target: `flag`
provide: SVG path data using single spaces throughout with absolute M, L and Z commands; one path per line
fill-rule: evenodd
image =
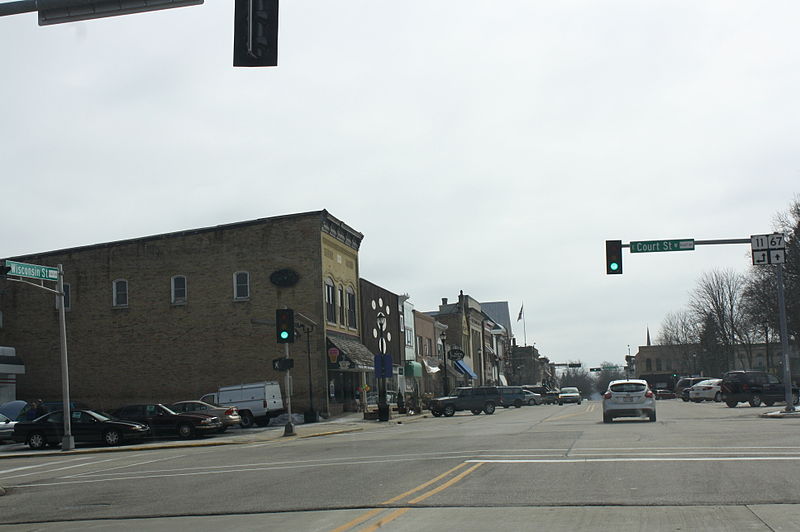
M 523 313 L 524 303 L 521 307 L 519 312 L 517 321 L 519 321 L 521 320 L 523 316 Z

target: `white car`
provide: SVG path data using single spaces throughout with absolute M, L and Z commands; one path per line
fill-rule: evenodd
M 14 431 L 14 427 L 17 422 L 9 418 L 2 414 L 0 414 L 0 441 L 11 440 Z
M 648 417 L 651 422 L 656 422 L 656 402 L 655 395 L 649 388 L 647 381 L 638 379 L 613 380 L 603 396 L 603 423 L 611 423 L 615 417 Z
M 580 391 L 575 387 L 565 387 L 560 389 L 558 396 L 558 404 L 561 405 L 565 403 L 577 403 L 579 406 L 581 403 L 581 398 Z
M 708 379 L 695 384 L 689 388 L 689 399 L 694 402 L 699 402 L 707 400 L 711 401 L 720 402 L 721 400 L 721 391 L 720 389 L 721 379 Z

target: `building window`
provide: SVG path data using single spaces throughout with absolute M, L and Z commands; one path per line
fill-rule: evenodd
M 646 369 L 646 371 L 652 371 L 652 360 L 650 359 L 646 359 L 645 363 Z
M 354 292 L 352 288 L 348 287 L 347 290 L 347 323 L 348 327 L 353 329 L 357 328 L 356 321 L 356 297 Z
M 656 359 L 656 371 L 662 371 L 662 361 L 659 357 L 659 359 Z
M 432 347 L 432 342 L 430 338 L 426 338 L 425 341 L 424 347 L 423 356 L 428 357 L 431 355 Z
M 414 343 L 414 335 L 412 330 L 407 328 L 405 331 L 405 345 L 409 347 L 413 347 Z
M 339 323 L 345 326 L 346 322 L 345 307 L 344 295 L 344 291 L 342 287 L 343 286 L 339 286 L 338 291 L 339 315 Z
M 184 304 L 187 300 L 187 281 L 185 276 L 174 276 L 171 280 L 171 300 L 172 304 Z
M 128 282 L 123 279 L 119 279 L 112 282 L 112 286 L 113 294 L 113 298 L 112 302 L 114 307 L 128 307 Z
M 325 283 L 325 294 L 326 316 L 326 320 L 330 323 L 336 323 L 335 293 L 335 290 L 332 279 L 327 279 Z
M 234 291 L 234 300 L 248 300 L 250 294 L 249 281 L 250 277 L 248 272 L 235 272 L 233 277 Z

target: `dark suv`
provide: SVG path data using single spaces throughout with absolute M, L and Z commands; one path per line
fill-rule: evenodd
M 457 411 L 469 410 L 475 415 L 479 414 L 483 411 L 488 415 L 494 413 L 496 406 L 502 404 L 502 399 L 498 387 L 489 386 L 484 387 L 468 388 L 467 387 L 457 388 L 454 394 L 450 396 L 434 398 L 430 402 L 430 410 L 435 417 L 443 416 L 450 417 Z
M 497 387 L 500 399 L 500 404 L 505 408 L 513 407 L 520 408 L 527 403 L 527 399 L 521 386 L 501 386 Z
M 748 370 L 737 370 L 728 372 L 722 375 L 721 388 L 722 400 L 731 408 L 736 407 L 739 402 L 747 402 L 753 407 L 759 406 L 763 403 L 771 407 L 774 403 L 785 400 L 785 386 L 777 377 L 762 371 Z M 798 404 L 798 389 L 792 385 L 792 400 L 794 404 Z

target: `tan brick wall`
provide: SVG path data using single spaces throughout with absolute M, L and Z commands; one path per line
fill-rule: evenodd
M 124 403 L 151 400 L 165 402 L 196 398 L 223 385 L 278 379 L 283 390 L 283 375 L 272 371 L 272 359 L 283 355 L 283 346 L 276 343 L 274 325 L 252 325 L 251 319 L 274 321 L 275 308 L 285 306 L 298 310 L 319 324 L 311 336 L 312 377 L 316 410 L 327 411 L 326 379 L 320 222 L 321 212 L 278 218 L 24 257 L 25 262 L 48 265 L 64 264 L 66 282 L 71 284 L 72 303 L 67 319 L 71 396 L 98 409 L 109 409 Z M 53 295 L 29 286 L 5 282 L 0 299 L 5 324 L 0 330 L 0 345 L 15 346 L 26 367 L 26 374 L 18 377 L 18 397 L 27 400 L 36 397 L 58 400 L 61 396 L 58 320 Z M 308 368 L 305 335 L 290 346 L 295 361 L 293 411 L 302 411 L 308 404 Z M 301 278 L 295 287 L 280 289 L 269 282 L 269 274 L 284 267 L 297 270 Z M 233 301 L 233 275 L 237 270 L 250 272 L 250 298 L 246 301 Z M 170 281 L 173 275 L 187 276 L 187 302 L 183 306 L 170 303 Z M 112 309 L 112 281 L 121 278 L 129 282 L 129 307 Z

